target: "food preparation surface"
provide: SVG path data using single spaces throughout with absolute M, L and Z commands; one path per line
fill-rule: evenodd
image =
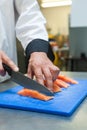
M 17 94 L 17 92 L 23 88 L 24 87 L 18 86 L 14 87 L 10 89 L 0 93 L 0 106 L 2 107 L 18 109 L 31 111 L 42 112 L 52 114 L 54 114 L 66 116 L 71 116 L 76 109 L 86 97 L 87 95 L 87 80 L 80 80 L 82 79 L 78 80 L 79 82 L 79 84 L 73 85 L 69 85 L 71 86 L 67 88 L 63 88 L 61 92 L 55 94 L 54 99 L 47 101 L 42 101 L 28 97 L 24 97 Z
M 14 109 L 4 108 L 0 108 L 0 130 L 32 130 L 87 130 L 87 97 L 80 105 L 72 115 L 73 116 L 66 117 L 58 115 L 43 113 L 27 111 L 20 110 Z M 77 78 L 85 80 L 87 80 L 87 73 L 85 72 L 62 72 L 62 74 L 64 74 L 72 78 Z M 10 80 L 9 80 L 5 82 L 0 84 L 0 92 L 2 92 L 6 90 L 14 87 L 18 85 L 16 84 Z

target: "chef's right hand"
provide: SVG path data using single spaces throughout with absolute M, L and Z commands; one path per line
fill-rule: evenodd
M 3 67 L 2 63 L 4 63 L 8 65 L 8 66 L 12 68 L 12 70 L 16 71 L 20 70 L 19 69 L 13 61 L 2 51 L 0 51 L 0 75 L 5 76 L 6 73 Z

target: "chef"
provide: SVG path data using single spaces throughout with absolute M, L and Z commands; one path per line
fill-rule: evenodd
M 45 28 L 45 23 L 46 23 L 45 19 L 42 14 L 38 5 L 38 4 L 37 0 L 0 0 L 0 76 L 0 82 L 7 80 L 9 77 L 6 73 L 3 68 L 2 63 L 4 63 L 11 67 L 14 71 L 18 71 L 20 69 L 17 67 L 17 63 L 16 44 L 16 36 L 21 43 L 25 51 L 25 54 L 28 61 L 27 73 L 28 77 L 33 78 L 33 76 L 35 76 L 37 81 L 38 82 L 43 85 L 44 85 L 44 79 L 46 79 L 46 86 L 50 89 L 52 90 L 53 82 L 53 81 L 57 76 L 59 72 L 59 68 L 54 65 L 53 66 L 52 60 L 53 62 L 54 58 L 50 45 L 48 41 L 48 37 L 47 32 Z

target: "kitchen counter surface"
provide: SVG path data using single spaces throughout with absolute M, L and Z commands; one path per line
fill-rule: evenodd
M 71 117 L 66 117 L 55 115 L 48 114 L 42 113 L 33 112 L 20 110 L 10 109 L 4 108 L 0 108 L 0 130 L 87 130 L 87 98 L 86 98 L 77 109 Z M 87 79 L 87 72 L 61 72 L 64 74 L 70 77 L 75 78 L 83 79 Z M 18 84 L 13 83 L 13 82 L 9 80 L 5 82 L 0 84 L 0 91 L 3 91 L 7 89 L 8 86 L 8 89 L 13 87 L 17 85 Z

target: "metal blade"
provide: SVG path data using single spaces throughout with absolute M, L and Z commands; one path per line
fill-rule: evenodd
M 19 84 L 24 87 L 30 89 L 39 91 L 39 92 L 49 96 L 54 96 L 54 94 L 48 89 L 46 88 L 48 87 L 46 87 L 31 79 L 25 76 L 21 73 L 20 72 L 16 72 L 12 71 L 11 74 L 11 80 L 17 83 L 18 84 Z

